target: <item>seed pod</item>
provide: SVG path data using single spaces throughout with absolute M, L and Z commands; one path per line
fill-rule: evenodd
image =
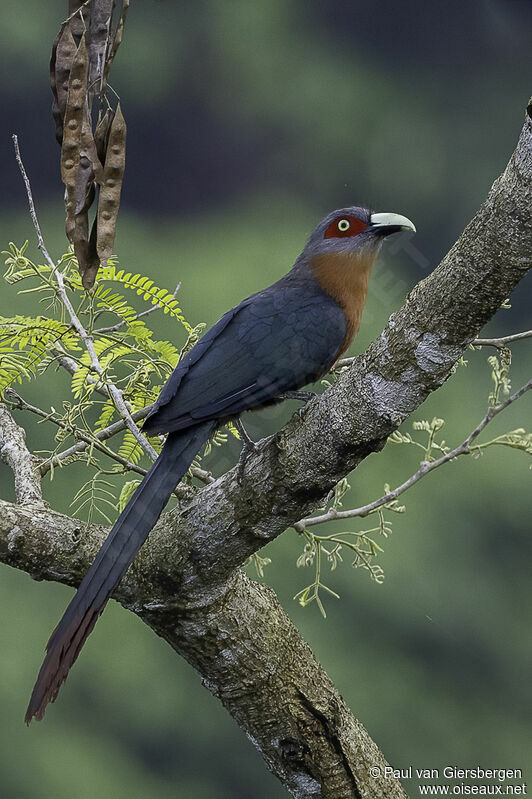
M 70 70 L 76 50 L 76 46 L 69 23 L 65 23 L 61 28 L 54 42 L 50 62 L 50 80 L 53 97 L 52 113 L 56 124 L 56 138 L 61 146 L 63 135 L 63 122 L 65 114 L 68 92 Z
M 83 285 L 85 286 L 86 276 L 90 270 L 92 261 L 90 245 L 88 232 L 89 228 L 89 220 L 88 211 L 93 202 L 95 195 L 95 186 L 92 180 L 86 190 L 87 192 L 84 203 L 80 209 L 76 213 L 73 220 L 73 240 L 74 252 L 78 261 L 78 266 Z M 84 155 L 80 157 L 80 168 L 78 172 L 78 182 L 82 173 L 81 167 L 85 159 L 90 164 Z M 96 270 L 97 271 L 99 265 L 99 261 Z
M 113 117 L 113 112 L 109 109 L 107 109 L 104 115 L 100 116 L 94 132 L 94 138 L 97 154 L 101 164 L 105 164 L 106 153 L 110 129 Z
M 101 263 L 105 264 L 111 256 L 114 242 L 116 222 L 120 203 L 120 196 L 125 166 L 126 140 L 126 125 L 119 103 L 110 129 L 99 199 L 98 212 L 97 248 Z
M 87 51 L 83 35 L 72 63 L 64 122 L 64 127 L 61 156 L 61 175 L 66 188 L 66 233 L 70 241 L 74 242 L 76 199 L 76 186 L 80 160 L 81 139 L 86 100 L 88 64 Z
M 73 222 L 73 243 L 74 253 L 78 262 L 79 271 L 83 281 L 87 266 L 88 256 L 88 213 L 77 214 Z
M 85 113 L 82 134 L 80 162 L 76 184 L 75 251 L 84 288 L 88 290 L 93 286 L 100 264 L 96 247 L 97 225 L 97 217 L 93 222 L 91 234 L 88 239 L 88 212 L 94 200 L 96 193 L 95 181 L 101 183 L 103 179 L 103 168 L 98 156 L 96 144 L 88 120 L 87 113 Z
M 125 23 L 128 10 L 129 10 L 130 0 L 122 0 L 122 5 L 121 14 L 114 34 L 111 48 L 106 60 L 104 78 L 106 79 L 112 63 L 121 42 Z
M 100 261 L 97 252 L 96 244 L 97 234 L 97 220 L 95 217 L 92 227 L 87 247 L 86 256 L 85 269 L 82 276 L 82 283 L 85 289 L 88 290 L 93 287 L 100 265 Z
M 92 0 L 91 9 L 88 52 L 89 56 L 89 106 L 94 95 L 101 94 L 104 88 L 104 75 L 107 47 L 110 34 L 110 27 L 114 4 L 114 0 Z
M 91 187 L 93 187 L 94 181 L 101 183 L 103 179 L 103 168 L 99 158 L 91 126 L 88 118 L 87 107 L 85 104 L 81 137 L 80 156 L 80 163 L 76 183 L 76 208 L 75 213 L 79 213 L 84 206 L 87 211 L 91 203 L 87 203 Z
M 76 177 L 75 190 L 75 205 L 74 214 L 77 215 L 85 209 L 88 211 L 87 202 L 89 197 L 90 191 L 94 184 L 94 172 L 91 161 L 83 151 L 80 155 L 78 170 Z

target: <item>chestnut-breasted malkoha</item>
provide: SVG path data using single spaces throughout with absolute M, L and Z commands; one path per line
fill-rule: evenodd
M 184 355 L 164 386 L 142 429 L 149 435 L 169 433 L 161 453 L 123 510 L 48 642 L 47 652 L 29 703 L 25 721 L 42 718 L 48 702 L 53 701 L 112 592 L 128 568 L 159 517 L 175 487 L 187 471 L 195 455 L 219 425 L 237 418 L 244 411 L 260 408 L 279 399 L 286 392 L 295 391 L 325 374 L 351 343 L 358 330 L 367 294 L 370 273 L 385 236 L 403 230 L 416 230 L 408 218 L 394 213 L 373 213 L 366 208 L 354 206 L 333 211 L 318 224 L 290 271 L 276 283 L 248 297 L 227 313 Z

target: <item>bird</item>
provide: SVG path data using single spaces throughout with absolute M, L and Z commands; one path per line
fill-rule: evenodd
M 162 389 L 142 427 L 147 436 L 168 434 L 161 452 L 119 516 L 49 640 L 45 656 L 32 693 L 25 718 L 26 723 L 42 719 L 48 703 L 55 701 L 61 686 L 112 593 L 141 548 L 175 488 L 201 448 L 219 426 L 240 418 L 241 413 L 281 401 L 284 396 L 298 396 L 300 388 L 320 379 L 346 351 L 359 329 L 371 271 L 385 237 L 403 230 L 416 231 L 408 217 L 394 213 L 376 213 L 363 206 L 351 206 L 332 211 L 318 223 L 290 271 L 272 285 L 249 296 L 229 311 L 182 357 Z

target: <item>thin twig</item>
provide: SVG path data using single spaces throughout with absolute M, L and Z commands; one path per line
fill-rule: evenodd
M 454 449 L 431 462 L 423 461 L 417 471 L 398 487 L 372 502 L 358 508 L 344 511 L 339 511 L 334 508 L 319 516 L 302 519 L 293 525 L 294 529 L 300 533 L 311 526 L 334 520 L 358 517 L 365 517 L 379 508 L 392 502 L 427 474 L 446 463 L 463 454 L 471 454 L 472 444 L 493 418 L 499 414 L 528 391 L 532 389 L 532 378 L 517 391 L 497 406 L 490 407 L 481 421 L 465 440 Z
M 84 438 L 76 444 L 61 452 L 48 461 L 40 468 L 43 475 L 51 468 L 57 465 L 60 465 L 62 461 L 70 457 L 83 453 L 96 438 L 99 441 L 105 441 L 125 429 L 126 425 L 124 420 L 121 419 L 111 425 L 94 434 L 94 438 Z M 132 418 L 137 421 L 144 418 L 148 415 L 149 409 L 153 406 L 145 406 L 147 407 L 132 414 Z
M 118 330 L 125 325 L 136 321 L 164 307 L 162 304 L 158 303 L 143 311 L 130 320 L 122 320 L 114 325 L 100 328 L 94 330 L 93 333 L 98 334 L 113 332 Z M 176 286 L 172 296 L 175 299 L 178 292 L 181 286 L 181 281 Z
M 81 454 L 93 445 L 100 451 L 122 464 L 126 468 L 144 476 L 148 471 L 128 461 L 113 451 L 101 445 L 102 443 L 125 429 L 125 421 L 121 419 L 92 435 L 78 429 L 74 430 L 51 414 L 29 403 L 10 387 L 6 392 L 17 409 L 31 412 L 69 431 L 74 436 L 80 439 L 75 445 L 42 462 L 39 469 L 42 477 L 53 467 L 61 465 L 62 461 Z M 205 484 L 209 484 L 215 481 L 212 473 L 196 466 L 191 466 L 190 474 Z M 140 421 L 148 415 L 154 405 L 149 405 L 131 414 L 134 421 Z
M 191 475 L 202 482 L 207 485 L 215 482 L 215 478 L 213 476 L 211 472 L 205 470 L 200 468 L 201 467 L 191 466 L 190 471 Z
M 69 425 L 62 420 L 36 406 L 29 403 L 13 389 L 8 389 L 6 393 L 8 400 L 16 409 L 30 412 L 51 423 L 65 430 L 81 440 L 77 444 L 60 454 L 42 461 L 38 470 L 42 479 L 53 466 L 58 466 L 69 457 L 75 457 L 93 446 L 99 451 L 118 463 L 128 470 L 143 476 L 147 475 L 147 470 L 129 461 L 107 447 L 102 442 L 111 435 L 103 436 L 109 428 L 101 431 L 93 436 Z M 191 494 L 191 487 L 178 485 L 174 491 L 176 497 L 183 499 L 189 499 Z M 114 425 L 121 425 L 121 430 L 125 429 L 125 422 L 121 420 Z M 211 482 L 214 478 L 205 471 L 203 475 L 210 475 L 210 480 L 204 478 L 203 482 Z M 194 471 L 204 472 L 195 468 Z
M 28 411 L 38 416 L 44 420 L 52 423 L 79 439 L 83 447 L 74 446 L 60 454 L 61 458 L 57 456 L 44 460 L 39 467 L 40 475 L 44 476 L 53 466 L 60 465 L 62 461 L 80 454 L 92 446 L 112 458 L 125 467 L 142 475 L 147 474 L 146 470 L 139 467 L 106 447 L 101 443 L 104 439 L 97 433 L 93 435 L 85 432 L 78 428 L 74 428 L 63 420 L 54 416 L 53 412 L 47 412 L 37 406 L 27 402 L 24 398 L 11 388 L 6 390 L 6 399 L 18 410 Z M 126 427 L 123 423 L 122 430 Z
M 497 338 L 475 339 L 472 343 L 473 346 L 493 346 L 499 349 L 505 349 L 510 343 L 532 337 L 532 330 L 529 330 L 506 336 Z
M 17 135 L 12 135 L 16 160 L 22 175 L 26 188 L 31 218 L 37 234 L 39 248 L 45 257 L 51 269 L 57 283 L 57 292 L 70 317 L 71 323 L 84 343 L 90 358 L 92 371 L 96 374 L 106 386 L 120 414 L 123 418 L 127 427 L 143 449 L 153 460 L 157 459 L 157 454 L 135 423 L 118 388 L 107 378 L 97 356 L 92 338 L 86 331 L 77 315 L 65 289 L 64 279 L 63 275 L 50 256 L 45 245 L 35 209 L 30 183 L 21 158 Z
M 81 440 L 76 444 L 47 460 L 43 462 L 40 468 L 42 477 L 53 467 L 60 465 L 62 461 L 83 453 L 92 445 L 96 446 L 101 451 L 113 457 L 128 468 L 143 475 L 147 472 L 124 459 L 120 460 L 120 456 L 108 449 L 98 445 L 127 428 L 125 420 L 121 419 L 94 434 L 90 434 L 78 429 L 73 429 L 61 420 L 49 413 L 29 403 L 10 387 L 6 393 L 17 409 L 29 411 L 69 431 L 74 436 Z M 135 421 L 146 417 L 152 406 L 150 405 L 136 412 L 131 416 Z
M 58 364 L 63 368 L 72 376 L 77 372 L 80 367 L 76 361 L 67 355 L 61 346 L 56 342 L 52 350 L 52 352 L 56 358 Z M 107 386 L 97 379 L 87 376 L 86 381 L 89 385 L 96 384 L 94 390 L 95 391 L 106 398 L 110 397 Z
M 331 368 L 331 371 L 352 365 L 352 363 L 356 360 L 356 356 L 352 357 L 349 357 L 341 359 L 335 362 Z
M 66 20 L 61 25 L 65 25 L 72 19 L 77 15 L 80 14 L 80 17 L 84 25 L 85 25 L 84 19 L 81 13 L 83 8 L 88 5 L 93 1 L 91 0 L 85 0 L 73 13 L 68 16 Z

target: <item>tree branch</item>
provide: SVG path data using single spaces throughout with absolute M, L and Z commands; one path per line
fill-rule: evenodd
M 234 469 L 200 491 L 185 508 L 164 515 L 116 591 L 114 597 L 137 614 L 200 672 L 204 681 L 253 740 L 269 767 L 295 797 L 331 799 L 405 799 L 398 780 L 372 776 L 372 767 L 385 765 L 381 753 L 349 711 L 281 608 L 270 589 L 249 580 L 236 566 L 315 508 L 334 485 L 371 453 L 381 450 L 390 434 L 451 374 L 454 364 L 532 265 L 532 109 L 530 105 L 518 146 L 503 175 L 496 181 L 485 203 L 437 269 L 413 289 L 402 308 L 392 316 L 381 335 L 324 394 L 314 399 L 281 430 L 249 456 L 240 481 Z M 0 559 L 37 577 L 78 584 L 104 539 L 102 528 L 90 527 L 79 537 L 80 522 L 50 511 L 34 512 L 2 501 L 0 505 Z
M 57 363 L 72 376 L 77 372 L 80 367 L 77 362 L 66 354 L 61 346 L 57 343 L 52 349 L 52 353 L 56 358 Z M 99 380 L 89 376 L 86 379 L 87 384 L 95 385 L 94 390 L 101 395 L 110 398 L 110 395 L 106 385 Z
M 235 571 L 227 590 L 206 596 L 206 604 L 186 601 L 181 588 L 174 601 L 161 556 L 161 535 L 165 540 L 165 546 L 176 551 L 167 515 L 157 526 L 159 544 L 156 550 L 144 548 L 142 562 L 133 566 L 121 582 L 116 598 L 139 615 L 180 654 L 201 672 L 205 686 L 226 705 L 238 707 L 233 715 L 258 746 L 270 767 L 278 774 L 295 797 L 339 797 L 407 799 L 397 780 L 385 781 L 385 790 L 369 772 L 370 766 L 386 767 L 387 763 L 363 727 L 353 716 L 279 604 L 272 589 L 251 580 L 240 570 Z M 47 510 L 38 513 L 0 500 L 0 560 L 35 577 L 75 585 L 79 583 L 105 537 L 105 531 L 97 525 L 88 526 L 75 519 Z M 323 782 L 333 786 L 334 793 L 320 792 Z M 264 741 L 263 724 L 268 727 L 268 742 Z M 194 557 L 188 548 L 182 558 Z
M 84 436 L 82 440 L 44 462 L 41 466 L 41 475 L 44 476 L 51 468 L 61 464 L 62 461 L 69 458 L 82 453 L 88 449 L 95 439 L 101 442 L 105 441 L 126 429 L 127 425 L 123 418 L 106 427 L 91 436 Z M 147 416 L 152 406 L 150 405 L 133 413 L 132 418 L 135 422 L 141 420 Z M 26 403 L 20 408 L 36 412 L 44 418 L 48 418 L 50 416 L 43 411 L 41 412 Z
M 15 481 L 15 493 L 17 502 L 21 505 L 36 504 L 43 504 L 42 492 L 38 467 L 38 459 L 30 453 L 26 446 L 24 429 L 18 426 L 5 406 L 0 402 L 0 458 L 9 466 L 13 473 Z
M 481 338 L 475 339 L 472 343 L 473 346 L 492 346 L 501 349 L 507 348 L 509 344 L 532 337 L 532 330 L 529 330 L 506 336 L 497 338 Z
M 463 454 L 471 454 L 474 442 L 490 422 L 505 409 L 520 398 L 528 391 L 532 389 L 532 378 L 517 391 L 500 404 L 489 408 L 482 420 L 463 442 L 456 447 L 435 460 L 429 461 L 425 460 L 421 462 L 419 469 L 400 485 L 379 498 L 363 506 L 343 511 L 331 508 L 324 514 L 303 519 L 292 525 L 297 532 L 302 532 L 308 527 L 332 521 L 358 517 L 362 518 L 395 500 L 425 476 L 436 469 Z
M 95 434 L 90 434 L 76 428 L 72 428 L 62 420 L 57 418 L 51 413 L 29 403 L 10 387 L 5 391 L 7 400 L 18 410 L 28 411 L 38 416 L 42 419 L 48 421 L 69 432 L 75 437 L 82 439 L 77 444 L 50 458 L 40 461 L 38 469 L 41 478 L 56 465 L 61 466 L 63 461 L 80 455 L 92 446 L 118 463 L 128 470 L 143 476 L 147 475 L 147 470 L 129 461 L 104 445 L 103 442 L 115 434 L 125 429 L 125 421 L 121 420 Z M 180 499 L 190 499 L 194 489 L 178 483 L 173 493 Z M 192 473 L 205 483 L 213 482 L 212 476 L 203 470 L 194 468 Z M 145 408 L 133 415 L 142 414 Z M 111 432 L 111 428 L 120 426 L 120 427 Z

